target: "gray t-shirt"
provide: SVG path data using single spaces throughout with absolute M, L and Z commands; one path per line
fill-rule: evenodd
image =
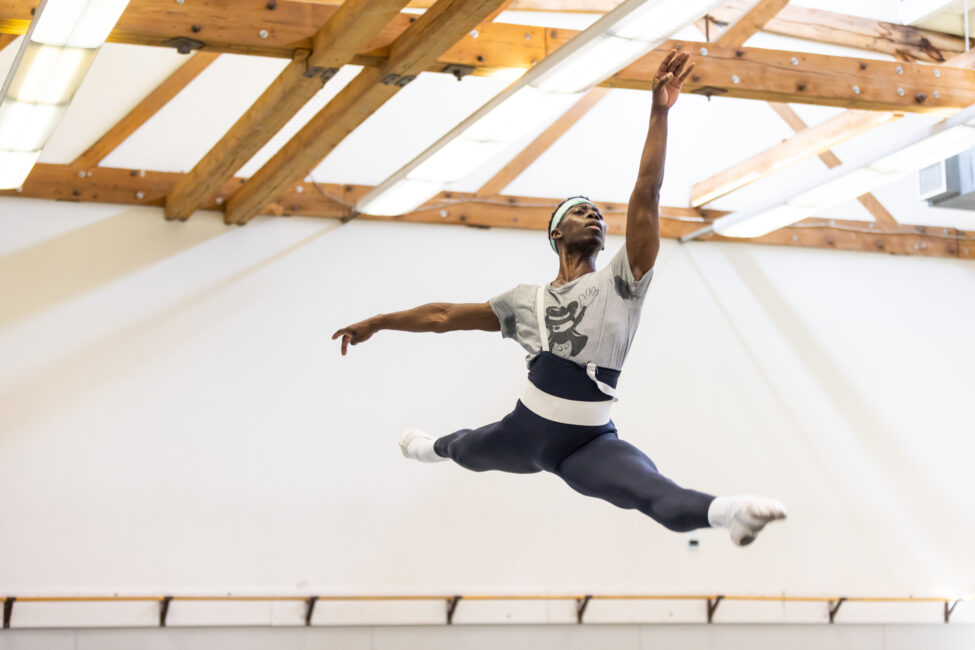
M 602 367 L 621 369 L 638 325 L 641 310 L 652 275 L 652 268 L 637 283 L 629 267 L 625 243 L 606 267 L 558 287 L 548 284 L 544 293 L 545 318 L 551 353 L 583 364 L 593 362 Z M 500 321 L 502 337 L 514 339 L 529 352 L 529 360 L 541 352 L 535 308 L 538 286 L 522 284 L 490 300 L 490 305 Z

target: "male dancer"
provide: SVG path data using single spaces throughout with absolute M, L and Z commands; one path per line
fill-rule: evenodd
M 516 339 L 529 353 L 529 382 L 514 410 L 501 421 L 476 429 L 465 429 L 436 439 L 414 428 L 404 433 L 399 444 L 405 456 L 428 463 L 450 459 L 473 471 L 498 470 L 518 473 L 553 472 L 581 494 L 601 498 L 621 508 L 637 509 L 671 530 L 684 531 L 711 526 L 728 528 L 733 542 L 748 545 L 769 521 L 786 518 L 785 508 L 777 500 L 748 495 L 716 497 L 681 487 L 659 473 L 653 462 L 637 448 L 619 439 L 610 415 L 621 367 L 635 333 L 659 248 L 658 206 L 664 168 L 668 114 L 693 67 L 687 54 L 674 51 L 666 57 L 655 76 L 650 125 L 636 183 L 628 205 L 624 246 L 603 270 L 596 271 L 595 260 L 605 243 L 606 225 L 597 206 L 585 197 L 568 198 L 554 212 L 548 228 L 549 243 L 559 256 L 560 266 L 556 281 L 541 287 L 521 285 L 482 304 L 433 303 L 402 312 L 379 315 L 336 331 L 332 338 L 342 338 L 341 351 L 345 356 L 349 344 L 360 344 L 382 329 L 439 333 L 458 330 L 501 331 L 504 337 Z

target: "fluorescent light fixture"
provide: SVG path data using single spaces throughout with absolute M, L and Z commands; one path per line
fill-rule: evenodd
M 718 219 L 709 227 L 691 234 L 681 239 L 688 241 L 710 230 L 725 236 L 736 237 L 754 237 L 761 236 L 888 184 L 905 175 L 975 147 L 975 104 L 945 120 L 896 140 L 886 147 L 856 161 L 852 161 L 834 169 L 818 179 L 783 192 L 764 204 L 750 210 L 737 212 Z
M 15 75 L 8 91 L 8 96 L 24 102 L 47 104 L 64 104 L 68 103 L 82 82 L 95 54 L 96 50 L 73 48 L 65 48 L 28 43 L 18 71 L 23 70 L 21 74 Z
M 0 188 L 16 189 L 21 187 L 40 156 L 41 151 L 27 152 L 20 152 L 0 151 Z
M 827 206 L 837 205 L 846 201 L 855 199 L 866 193 L 863 188 L 868 187 L 879 187 L 897 179 L 901 174 L 886 173 L 867 167 L 852 171 L 848 174 L 842 175 L 804 192 L 789 201 L 787 205 L 811 208 L 817 210 Z
M 777 206 L 755 214 L 752 218 L 736 222 L 723 222 L 723 219 L 719 219 L 714 222 L 714 231 L 718 234 L 729 237 L 750 238 L 760 236 L 789 225 L 814 214 L 816 208 L 804 208 L 786 204 Z
M 31 39 L 38 43 L 79 48 L 98 48 L 103 44 L 128 4 L 128 0 L 48 0 L 41 7 Z
M 358 202 L 355 209 L 360 213 L 392 215 L 408 213 L 431 198 L 448 183 L 465 176 L 544 122 L 565 111 L 587 90 L 654 49 L 673 34 L 721 4 L 723 0 L 626 0 L 542 61 L 402 168 L 378 185 Z M 471 151 L 469 160 L 462 162 L 458 156 L 465 148 Z M 426 182 L 426 195 L 414 183 L 418 178 Z M 478 141 L 482 144 L 475 147 L 469 143 L 451 145 L 458 140 Z M 408 190 L 399 190 L 399 184 L 411 184 Z
M 385 192 L 370 197 L 371 193 L 362 199 L 356 206 L 357 211 L 365 214 L 387 216 L 402 215 L 401 206 L 405 204 L 416 206 L 421 205 L 435 195 L 443 187 L 441 182 L 428 182 L 403 179 Z
M 524 133 L 533 129 L 547 119 L 568 109 L 581 95 L 574 94 L 548 93 L 530 86 L 525 86 L 508 96 L 493 109 L 474 120 L 463 132 L 463 136 L 479 140 L 489 140 L 508 143 L 518 139 Z M 471 122 L 470 117 L 465 123 Z
M 13 101 L 8 99 L 0 102 L 0 151 L 38 151 L 42 149 L 59 122 L 64 112 L 64 107 Z
M 953 150 L 958 153 L 975 147 L 975 128 L 966 124 L 945 130 L 912 145 L 906 147 L 871 164 L 871 168 L 884 171 L 907 173 L 942 161 L 954 154 L 945 155 L 944 152 Z
M 85 77 L 96 54 L 127 5 L 129 0 L 41 0 L 0 93 L 0 189 L 13 189 L 21 186 L 62 117 L 68 105 Z
M 615 72 L 625 67 L 649 51 L 647 41 L 621 38 L 610 35 L 599 35 L 578 49 L 572 58 L 544 75 L 533 85 L 541 90 L 562 93 L 580 93 L 596 85 Z
M 484 163 L 492 158 L 507 146 L 506 142 L 472 140 L 465 137 L 460 137 L 452 141 L 418 166 L 406 176 L 410 180 L 440 183 L 453 181 L 464 177 Z

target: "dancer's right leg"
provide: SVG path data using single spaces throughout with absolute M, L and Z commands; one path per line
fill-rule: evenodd
M 529 454 L 518 443 L 518 431 L 512 426 L 511 415 L 502 420 L 476 429 L 461 430 L 438 439 L 433 448 L 439 456 L 451 459 L 462 466 L 473 471 L 497 470 L 515 473 L 534 473 L 540 471 Z

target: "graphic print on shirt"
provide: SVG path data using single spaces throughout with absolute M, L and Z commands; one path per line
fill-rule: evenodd
M 586 292 L 580 295 L 566 307 L 556 306 L 545 308 L 545 317 L 546 327 L 548 331 L 549 347 L 552 352 L 560 357 L 567 358 L 578 355 L 585 347 L 588 341 L 588 337 L 577 330 L 589 306 L 595 298 L 599 291 L 598 287 L 590 287 Z

